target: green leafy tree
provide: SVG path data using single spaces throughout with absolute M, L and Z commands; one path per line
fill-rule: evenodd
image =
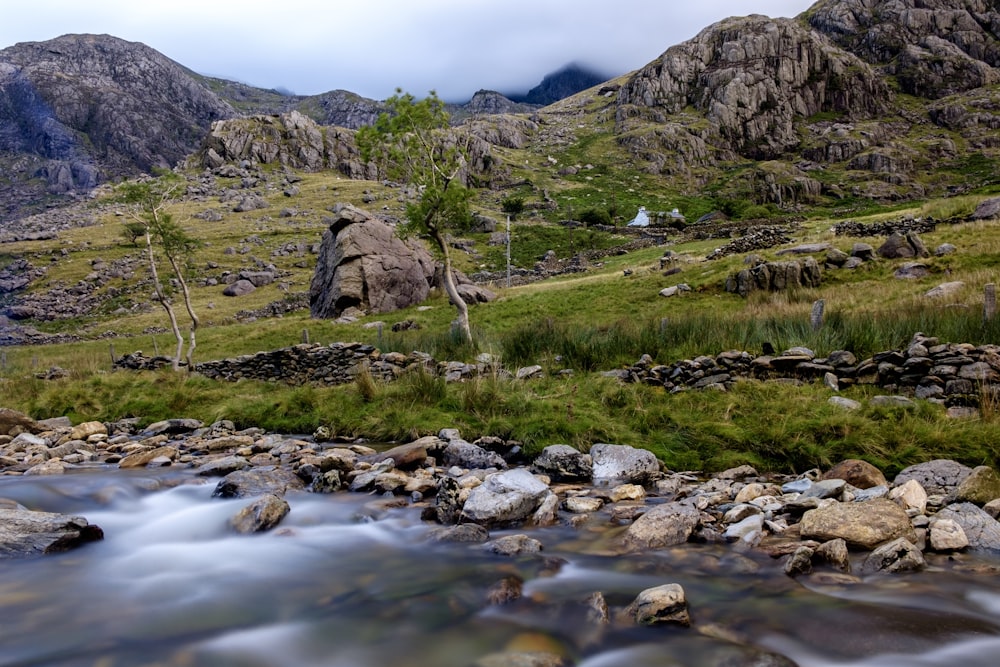
M 128 218 L 124 223 L 122 233 L 124 237 L 134 243 L 141 237 L 145 239 L 145 247 L 156 299 L 165 310 L 177 343 L 176 351 L 173 357 L 173 368 L 178 371 L 184 342 L 173 307 L 171 291 L 163 283 L 158 268 L 158 261 L 165 259 L 181 290 L 184 304 L 190 319 L 189 343 L 185 359 L 189 370 L 193 368 L 193 356 L 196 345 L 196 334 L 200 321 L 193 307 L 184 269 L 200 242 L 192 237 L 178 224 L 174 221 L 172 215 L 167 211 L 182 183 L 179 177 L 168 172 L 155 179 L 128 182 L 118 187 L 118 200 L 127 206 Z
M 444 287 L 457 313 L 457 327 L 467 343 L 472 341 L 467 305 L 459 294 L 453 273 L 450 253 L 446 238 L 446 231 L 467 229 L 471 219 L 469 201 L 471 194 L 463 182 L 469 155 L 469 135 L 450 131 L 449 118 L 442 102 L 433 91 L 421 101 L 397 88 L 396 94 L 385 102 L 388 111 L 381 114 L 375 124 L 358 130 L 356 140 L 364 160 L 375 162 L 386 177 L 416 186 L 418 190 L 417 199 L 406 206 L 406 223 L 401 231 L 430 237 L 444 261 Z
M 501 207 L 502 211 L 510 216 L 511 220 L 516 220 L 518 215 L 519 215 L 525 210 L 525 202 L 523 197 L 515 195 L 515 196 L 506 197 L 501 202 Z

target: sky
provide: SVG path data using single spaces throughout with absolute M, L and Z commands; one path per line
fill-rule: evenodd
M 646 65 L 671 46 L 691 38 L 713 22 L 732 15 L 796 16 L 812 4 L 812 0 L 297 0 L 33 0 L 29 2 L 5 2 L 0 20 L 0 49 L 19 42 L 48 40 L 67 33 L 106 34 L 147 44 L 195 72 L 306 95 L 341 89 L 380 101 L 392 95 L 397 87 L 419 96 L 433 89 L 446 101 L 465 102 L 480 88 L 509 93 L 525 93 L 546 75 L 572 63 L 581 64 L 611 78 Z

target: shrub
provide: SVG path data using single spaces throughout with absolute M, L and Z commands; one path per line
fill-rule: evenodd
M 612 223 L 612 219 L 611 215 L 607 210 L 603 209 L 592 208 L 584 210 L 580 215 L 580 221 L 588 225 L 593 224 L 610 226 Z

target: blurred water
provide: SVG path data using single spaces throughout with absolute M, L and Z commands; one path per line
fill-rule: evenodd
M 226 521 L 248 501 L 212 499 L 213 485 L 177 475 L 96 470 L 57 478 L 0 478 L 0 497 L 11 498 L 33 509 L 79 514 L 105 529 L 105 540 L 66 554 L 0 564 L 0 665 L 100 666 L 157 665 L 195 666 L 467 667 L 484 655 L 505 650 L 555 650 L 582 667 L 613 665 L 766 665 L 775 653 L 804 666 L 993 665 L 1000 663 L 1000 586 L 996 576 L 958 572 L 952 565 L 994 568 L 1000 563 L 963 557 L 916 576 L 879 578 L 852 585 L 790 580 L 767 556 L 734 553 L 729 547 L 694 545 L 631 557 L 613 553 L 614 530 L 603 516 L 578 529 L 559 527 L 527 531 L 546 545 L 542 557 L 508 558 L 488 554 L 478 545 L 428 543 L 432 525 L 419 522 L 419 507 L 387 509 L 367 505 L 380 498 L 355 494 L 289 494 L 291 513 L 274 532 L 252 536 L 232 534 Z M 600 590 L 613 608 L 627 605 L 641 589 L 674 581 L 685 586 L 693 628 L 597 627 L 587 622 L 583 598 Z M 486 604 L 486 590 L 509 575 L 524 579 L 523 599 L 500 607 Z

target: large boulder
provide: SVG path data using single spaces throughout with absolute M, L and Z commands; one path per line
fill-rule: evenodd
M 548 492 L 548 486 L 524 468 L 519 468 L 488 475 L 483 483 L 472 490 L 462 509 L 461 515 L 466 520 L 486 526 L 501 526 L 514 524 L 523 521 L 531 515 Z
M 626 549 L 633 551 L 661 548 L 686 543 L 700 522 L 700 514 L 693 506 L 679 502 L 673 502 L 655 506 L 632 523 L 626 530 L 623 537 L 623 542 Z
M 335 318 L 351 307 L 372 313 L 389 312 L 420 303 L 428 297 L 433 283 L 435 264 L 429 252 L 416 241 L 401 239 L 392 227 L 364 211 L 348 205 L 338 205 L 329 230 L 324 233 L 316 268 L 310 287 L 310 311 L 313 318 Z
M 880 497 L 866 502 L 848 503 L 837 503 L 805 512 L 800 525 L 802 539 L 815 539 L 823 542 L 834 539 L 843 539 L 851 546 L 863 549 L 871 550 L 880 544 L 903 536 L 912 543 L 917 539 L 909 518 L 904 510 L 894 502 Z
M 558 444 L 545 447 L 540 455 L 534 460 L 533 467 L 537 472 L 548 475 L 555 481 L 589 481 L 592 474 L 592 463 L 591 456 L 583 453 L 571 446 L 564 444 Z
M 660 471 L 658 460 L 652 452 L 623 445 L 599 443 L 592 446 L 590 452 L 592 460 L 592 474 L 594 480 L 617 481 L 627 483 L 643 484 L 652 480 Z
M 955 461 L 944 459 L 938 459 L 906 467 L 895 477 L 894 485 L 900 486 L 911 479 L 916 480 L 929 495 L 948 495 L 953 494 L 960 484 L 972 473 L 972 469 Z
M 65 551 L 89 542 L 103 539 L 103 531 L 98 526 L 90 525 L 85 518 L 52 513 L 33 511 L 21 508 L 0 509 L 0 559 L 28 557 Z
M 939 511 L 935 517 L 937 522 L 949 520 L 953 521 L 961 527 L 967 539 L 969 548 L 973 550 L 1000 552 L 1000 523 L 985 511 L 970 503 L 956 503 L 948 506 Z

